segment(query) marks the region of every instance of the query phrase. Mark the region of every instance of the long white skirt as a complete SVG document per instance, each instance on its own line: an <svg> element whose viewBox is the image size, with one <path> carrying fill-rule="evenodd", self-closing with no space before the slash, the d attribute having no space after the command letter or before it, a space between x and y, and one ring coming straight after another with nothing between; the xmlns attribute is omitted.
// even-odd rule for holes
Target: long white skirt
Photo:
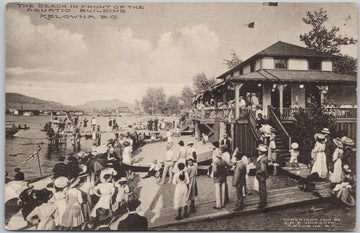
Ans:
<svg viewBox="0 0 360 233"><path fill-rule="evenodd" d="M316 160L314 163L313 168L312 166L311 174L316 172L318 173L320 178L326 178L328 170L327 169L326 158L326 154L323 152L319 152L321 153L317 153Z"/></svg>
<svg viewBox="0 0 360 233"><path fill-rule="evenodd" d="M330 174L330 181L333 183L340 183L342 180L342 163L341 159L337 159L335 163L334 164L334 169L333 173Z"/></svg>
<svg viewBox="0 0 360 233"><path fill-rule="evenodd" d="M178 209L178 208L187 206L188 202L187 196L188 190L187 185L184 183L180 183L175 186L174 200L174 209Z"/></svg>

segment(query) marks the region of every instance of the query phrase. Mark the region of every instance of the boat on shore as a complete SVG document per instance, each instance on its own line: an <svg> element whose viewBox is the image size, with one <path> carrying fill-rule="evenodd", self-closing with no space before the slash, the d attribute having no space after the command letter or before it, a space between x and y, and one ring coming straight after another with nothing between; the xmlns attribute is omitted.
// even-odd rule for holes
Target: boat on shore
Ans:
<svg viewBox="0 0 360 233"><path fill-rule="evenodd" d="M6 137L11 137L15 135L19 130L18 126L17 128L15 122L16 121L6 121L5 124L5 129Z"/></svg>

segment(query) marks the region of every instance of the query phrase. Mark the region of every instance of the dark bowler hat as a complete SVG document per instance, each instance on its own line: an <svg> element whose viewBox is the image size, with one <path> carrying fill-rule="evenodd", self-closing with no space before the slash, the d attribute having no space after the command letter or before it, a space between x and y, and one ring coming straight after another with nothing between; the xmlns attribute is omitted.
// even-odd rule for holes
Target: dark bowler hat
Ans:
<svg viewBox="0 0 360 233"><path fill-rule="evenodd" d="M13 169L16 171L14 172L18 172L22 169L18 168Z"/></svg>
<svg viewBox="0 0 360 233"><path fill-rule="evenodd" d="M184 146L184 142L181 140L177 143L181 146Z"/></svg>

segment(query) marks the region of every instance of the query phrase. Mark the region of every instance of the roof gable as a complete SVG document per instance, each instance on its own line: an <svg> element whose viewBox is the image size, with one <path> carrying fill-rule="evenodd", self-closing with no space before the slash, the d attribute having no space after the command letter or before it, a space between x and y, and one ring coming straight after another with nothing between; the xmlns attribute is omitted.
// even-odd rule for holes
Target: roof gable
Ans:
<svg viewBox="0 0 360 233"><path fill-rule="evenodd" d="M304 57L325 58L332 58L333 56L332 54L328 53L317 52L316 50L312 49L306 48L292 44L287 43L280 41L279 41L274 44L261 51L254 56L273 56L294 57Z"/></svg>
<svg viewBox="0 0 360 233"><path fill-rule="evenodd" d="M336 57L333 54L318 52L313 49L306 48L292 44L280 41L279 41L257 53L244 61L240 64L234 68L227 71L221 75L216 78L218 79L225 78L228 74L240 68L245 66L245 65L249 64L250 61L256 58L267 57L267 56L272 57L278 57L309 58L317 58L328 59Z"/></svg>

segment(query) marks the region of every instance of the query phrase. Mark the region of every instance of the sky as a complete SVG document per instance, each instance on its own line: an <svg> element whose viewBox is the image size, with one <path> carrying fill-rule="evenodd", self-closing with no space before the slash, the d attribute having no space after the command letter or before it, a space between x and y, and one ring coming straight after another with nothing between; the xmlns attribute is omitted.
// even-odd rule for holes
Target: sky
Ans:
<svg viewBox="0 0 360 233"><path fill-rule="evenodd" d="M328 16L327 27L340 26L340 34L352 37L357 39L358 29L357 3L300 3L279 2L277 7L264 5L260 2L240 3L110 3L94 4L74 3L72 9L69 4L62 3L49 5L32 3L27 5L7 4L6 16L6 92L15 92L46 100L72 105L76 105L95 100L107 100L117 98L130 103L140 100L148 87L163 87L167 96L179 94L185 85L192 86L192 77L199 73L205 73L208 78L216 77L227 71L227 67L223 64L223 59L229 59L233 49L242 61L280 40L298 45L305 46L299 39L300 34L310 31L311 27L302 22L302 18L306 16L306 11L313 11L322 8L327 11ZM341 52L357 58L357 45L343 46ZM108 10L121 9L123 12L80 12L80 10L103 11ZM255 28L248 28L247 23L255 22ZM87 15L87 18L68 18Z"/></svg>

